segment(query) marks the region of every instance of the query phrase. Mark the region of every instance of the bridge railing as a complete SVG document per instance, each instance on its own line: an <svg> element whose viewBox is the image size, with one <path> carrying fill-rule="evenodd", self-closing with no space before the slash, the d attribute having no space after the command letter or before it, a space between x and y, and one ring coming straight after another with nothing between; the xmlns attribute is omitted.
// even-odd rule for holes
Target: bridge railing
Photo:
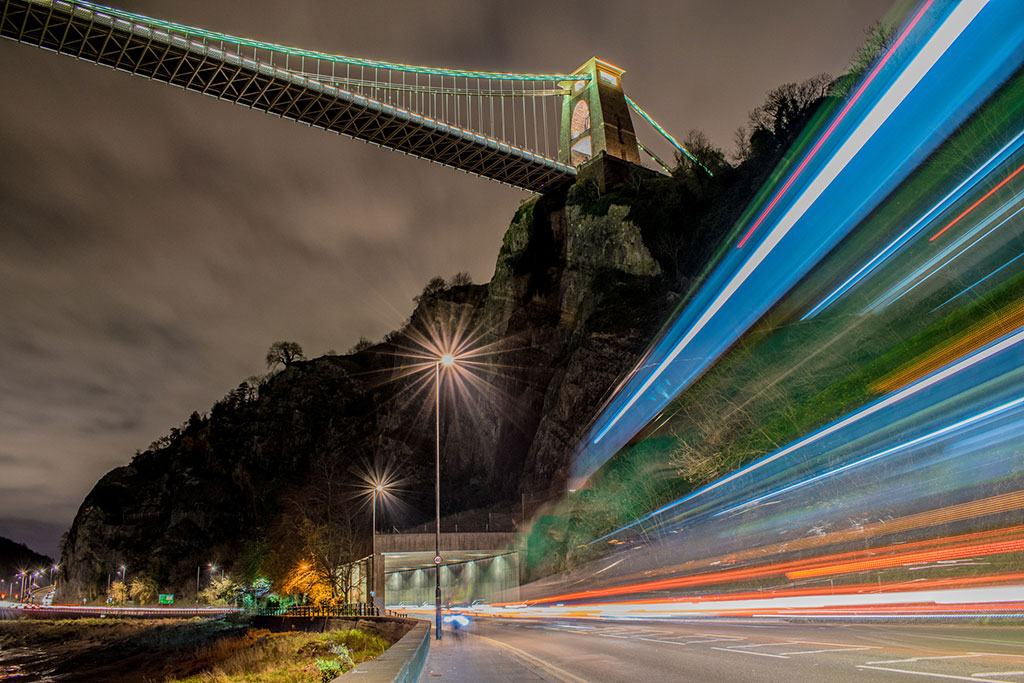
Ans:
<svg viewBox="0 0 1024 683"><path fill-rule="evenodd" d="M386 611L367 603L362 602L336 606L312 605L281 607L268 607L257 610L256 614L262 616L314 617L368 616L381 616Z"/></svg>

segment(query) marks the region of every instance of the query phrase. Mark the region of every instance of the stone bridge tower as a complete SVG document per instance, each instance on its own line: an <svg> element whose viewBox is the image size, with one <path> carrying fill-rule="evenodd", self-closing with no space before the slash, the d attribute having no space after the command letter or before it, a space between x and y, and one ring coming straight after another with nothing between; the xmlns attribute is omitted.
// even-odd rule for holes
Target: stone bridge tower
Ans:
<svg viewBox="0 0 1024 683"><path fill-rule="evenodd" d="M589 80L568 80L561 83L566 90L563 105L559 147L559 161L576 167L604 151L608 155L636 164L640 163L636 138L629 110L621 84L622 69L593 57L573 74L589 75Z"/></svg>

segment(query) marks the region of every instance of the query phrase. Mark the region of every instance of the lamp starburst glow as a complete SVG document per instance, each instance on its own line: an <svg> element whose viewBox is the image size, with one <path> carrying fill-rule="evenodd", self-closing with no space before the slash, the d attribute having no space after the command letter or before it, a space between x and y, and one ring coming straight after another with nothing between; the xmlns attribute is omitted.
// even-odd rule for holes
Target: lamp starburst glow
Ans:
<svg viewBox="0 0 1024 683"><path fill-rule="evenodd" d="M446 353L441 356L439 361L442 366L446 367L450 367L454 365L456 361L454 354L450 353Z"/></svg>

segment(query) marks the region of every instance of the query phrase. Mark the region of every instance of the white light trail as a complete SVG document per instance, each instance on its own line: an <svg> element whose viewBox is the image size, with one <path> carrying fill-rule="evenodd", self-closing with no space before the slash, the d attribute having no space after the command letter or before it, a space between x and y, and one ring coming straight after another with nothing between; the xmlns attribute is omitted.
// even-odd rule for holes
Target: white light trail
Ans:
<svg viewBox="0 0 1024 683"><path fill-rule="evenodd" d="M787 234L810 207L863 147L987 4L986 0L981 2L965 2L955 8L838 150L715 299L702 314L686 334L595 438L593 444L598 443L607 433L650 387L717 313Z"/></svg>

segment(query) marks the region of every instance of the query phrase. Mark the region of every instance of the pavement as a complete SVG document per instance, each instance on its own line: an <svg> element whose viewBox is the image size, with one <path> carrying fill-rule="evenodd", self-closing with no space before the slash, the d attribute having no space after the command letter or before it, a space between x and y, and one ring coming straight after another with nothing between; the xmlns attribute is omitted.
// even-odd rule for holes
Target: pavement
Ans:
<svg viewBox="0 0 1024 683"><path fill-rule="evenodd" d="M711 620L684 622L534 621L477 619L458 635L446 629L443 641L432 640L420 682L445 681L541 681L610 683L619 681L729 683L739 681L869 683L876 681L906 683L939 679L995 683L1024 683L1024 627L1018 624L1004 626L836 623L738 622Z"/></svg>
<svg viewBox="0 0 1024 683"><path fill-rule="evenodd" d="M558 680L543 677L530 662L528 653L522 653L526 658L492 640L445 628L441 641L436 640L432 633L427 659L419 679L420 683L435 681L461 681L486 683L514 681L532 682Z"/></svg>

